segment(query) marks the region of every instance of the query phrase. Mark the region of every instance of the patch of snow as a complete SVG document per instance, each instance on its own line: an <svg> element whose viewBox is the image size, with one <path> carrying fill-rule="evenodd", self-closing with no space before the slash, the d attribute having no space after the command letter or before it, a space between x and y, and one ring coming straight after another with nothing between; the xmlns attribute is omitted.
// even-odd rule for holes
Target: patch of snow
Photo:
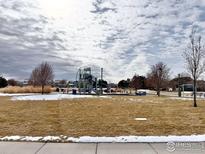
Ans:
<svg viewBox="0 0 205 154"><path fill-rule="evenodd" d="M170 99L177 100L189 100L189 101L194 99L191 97L169 97Z"/></svg>
<svg viewBox="0 0 205 154"><path fill-rule="evenodd" d="M0 138L0 141L19 141L42 142L66 142L85 143L114 143L112 142L119 143L139 143L141 142L146 143L159 142L157 143L164 142L205 142L205 135L200 135L180 136L128 136L108 137L96 137L84 136L77 138L64 136L60 135L62 136L48 136L42 137L22 136L7 136Z"/></svg>
<svg viewBox="0 0 205 154"><path fill-rule="evenodd" d="M27 136L23 137L19 140L24 141L30 141L35 142L40 141L44 138L42 137L36 137Z"/></svg>
<svg viewBox="0 0 205 154"><path fill-rule="evenodd" d="M0 96L25 96L36 95L38 94L32 93L0 93Z"/></svg>
<svg viewBox="0 0 205 154"><path fill-rule="evenodd" d="M97 97L100 97L100 98L112 98L110 96L97 96ZM95 96L96 97L96 96Z"/></svg>
<svg viewBox="0 0 205 154"><path fill-rule="evenodd" d="M43 137L42 141L47 141L45 142L52 141L60 141L62 139L58 136L45 136L47 137Z"/></svg>
<svg viewBox="0 0 205 154"><path fill-rule="evenodd" d="M110 137L94 137L86 136L78 138L68 138L67 141L74 142L88 142L92 143L101 142L110 143L115 142L119 143L128 142L149 142L147 143L154 142L204 142L205 140L205 135L193 135L189 136L128 136Z"/></svg>
<svg viewBox="0 0 205 154"><path fill-rule="evenodd" d="M0 138L0 141L16 141L21 139L23 137L19 136L6 136L2 138Z"/></svg>
<svg viewBox="0 0 205 154"><path fill-rule="evenodd" d="M47 94L45 95L40 95L24 96L16 96L12 97L12 100L35 100L33 101L37 100L35 101L40 100L55 100L70 99L85 98L99 98L97 97L104 98L110 98L107 96L102 96L86 95L78 95L62 94Z"/></svg>
<svg viewBox="0 0 205 154"><path fill-rule="evenodd" d="M146 121L148 119L146 118L135 118L136 121Z"/></svg>

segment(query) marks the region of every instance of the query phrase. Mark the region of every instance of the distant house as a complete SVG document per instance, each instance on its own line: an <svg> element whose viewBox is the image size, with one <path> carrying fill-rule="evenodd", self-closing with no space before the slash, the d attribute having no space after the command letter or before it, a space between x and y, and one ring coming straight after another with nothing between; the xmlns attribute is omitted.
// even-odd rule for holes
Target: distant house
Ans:
<svg viewBox="0 0 205 154"><path fill-rule="evenodd" d="M24 79L26 80L17 81L17 85L20 86L28 86L29 84L29 80L28 79Z"/></svg>
<svg viewBox="0 0 205 154"><path fill-rule="evenodd" d="M23 82L23 86L28 86L29 84L29 80L27 79L26 78Z"/></svg>
<svg viewBox="0 0 205 154"><path fill-rule="evenodd" d="M193 92L193 84L182 84L181 86L181 90L184 91L188 91Z"/></svg>
<svg viewBox="0 0 205 154"><path fill-rule="evenodd" d="M61 88L67 88L68 86L68 81L66 80L54 80L53 85L54 87Z"/></svg>
<svg viewBox="0 0 205 154"><path fill-rule="evenodd" d="M180 79L177 77L175 78L170 81L169 82L169 88L172 88L174 92L175 91L178 89L179 81L180 83L180 85L191 84L192 84L193 81L192 80L190 77L181 77Z"/></svg>

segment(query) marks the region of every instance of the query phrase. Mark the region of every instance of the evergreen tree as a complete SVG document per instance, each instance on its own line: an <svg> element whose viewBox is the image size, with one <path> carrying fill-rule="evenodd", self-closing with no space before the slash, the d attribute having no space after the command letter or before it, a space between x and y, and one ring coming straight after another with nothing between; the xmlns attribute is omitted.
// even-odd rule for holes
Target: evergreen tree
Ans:
<svg viewBox="0 0 205 154"><path fill-rule="evenodd" d="M0 77L0 88L3 88L7 86L8 84L7 80L3 77Z"/></svg>

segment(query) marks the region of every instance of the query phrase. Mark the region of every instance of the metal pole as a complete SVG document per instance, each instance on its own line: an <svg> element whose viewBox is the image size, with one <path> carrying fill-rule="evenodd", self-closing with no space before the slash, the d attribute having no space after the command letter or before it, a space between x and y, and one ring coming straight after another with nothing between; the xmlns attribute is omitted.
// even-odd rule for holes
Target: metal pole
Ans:
<svg viewBox="0 0 205 154"><path fill-rule="evenodd" d="M79 92L81 95L81 77L82 73L81 75L81 69L79 69Z"/></svg>
<svg viewBox="0 0 205 154"><path fill-rule="evenodd" d="M97 89L97 78L95 78L95 84L96 92L96 96L98 94Z"/></svg>
<svg viewBox="0 0 205 154"><path fill-rule="evenodd" d="M178 74L178 97L181 97L181 93L180 80L180 74Z"/></svg>
<svg viewBox="0 0 205 154"><path fill-rule="evenodd" d="M86 77L85 73L86 75L85 67L83 70L83 91L84 95L86 92L85 88L86 89L85 85L86 87L86 82L85 84L86 80L85 77Z"/></svg>
<svg viewBox="0 0 205 154"><path fill-rule="evenodd" d="M91 70L90 71L90 81L91 79L90 83L91 81L90 85L91 84L89 88L89 92L92 93L93 89L93 78Z"/></svg>
<svg viewBox="0 0 205 154"><path fill-rule="evenodd" d="M100 87L101 95L103 94L102 84L103 78L103 68L101 68L101 83Z"/></svg>

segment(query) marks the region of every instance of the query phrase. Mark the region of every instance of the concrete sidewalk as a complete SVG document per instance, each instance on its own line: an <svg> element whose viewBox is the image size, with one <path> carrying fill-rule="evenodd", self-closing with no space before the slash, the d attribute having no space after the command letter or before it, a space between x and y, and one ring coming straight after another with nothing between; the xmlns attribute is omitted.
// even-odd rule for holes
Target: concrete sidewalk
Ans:
<svg viewBox="0 0 205 154"><path fill-rule="evenodd" d="M139 154L174 154L204 154L205 152L205 142L189 143L42 143L20 142L0 142L0 154Z"/></svg>

